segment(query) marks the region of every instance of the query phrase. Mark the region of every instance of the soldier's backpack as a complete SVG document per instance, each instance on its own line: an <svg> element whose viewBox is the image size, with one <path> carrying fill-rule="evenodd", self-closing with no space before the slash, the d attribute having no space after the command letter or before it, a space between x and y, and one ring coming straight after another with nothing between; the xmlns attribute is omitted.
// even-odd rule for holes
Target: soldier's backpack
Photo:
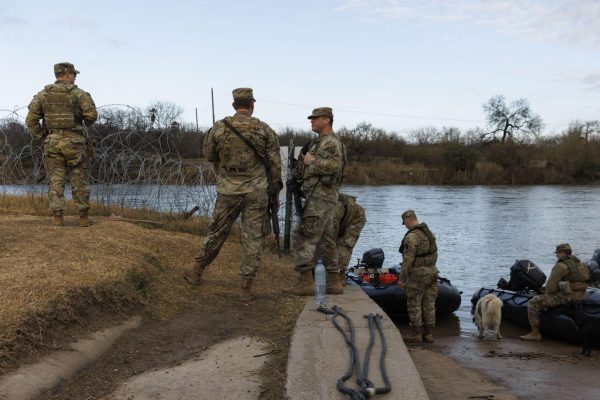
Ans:
<svg viewBox="0 0 600 400"><path fill-rule="evenodd" d="M537 291L543 286L546 280L546 276L540 268L532 262L528 260L517 260L511 267L510 278L507 289L514 291L521 291L528 289Z"/></svg>
<svg viewBox="0 0 600 400"><path fill-rule="evenodd" d="M593 283L600 283L600 267L597 261L591 260L586 263L590 276L590 282Z"/></svg>
<svg viewBox="0 0 600 400"><path fill-rule="evenodd" d="M44 122L47 129L72 129L77 127L76 116L76 108L74 104L74 100L70 93L77 86L73 85L52 84L54 85L47 85L44 90L44 94L41 98L42 107L44 114Z"/></svg>

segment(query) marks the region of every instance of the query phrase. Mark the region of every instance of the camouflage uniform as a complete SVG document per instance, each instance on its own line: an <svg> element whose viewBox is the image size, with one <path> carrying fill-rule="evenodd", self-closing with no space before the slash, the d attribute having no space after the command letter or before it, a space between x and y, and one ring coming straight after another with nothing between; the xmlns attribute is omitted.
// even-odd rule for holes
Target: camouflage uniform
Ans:
<svg viewBox="0 0 600 400"><path fill-rule="evenodd" d="M313 141L308 151L315 157L308 165L304 165L303 155L300 156L293 172L293 179L303 180L302 191L306 198L302 217L293 234L294 258L295 269L300 272L314 269L313 262L318 245L322 251L323 261L328 272L339 272L336 244L336 234L333 228L333 216L337 202L344 164L346 158L344 146L338 136L333 132L319 137ZM316 116L318 112L328 113L323 115L331 115L331 108L319 108L312 112Z"/></svg>
<svg viewBox="0 0 600 400"><path fill-rule="evenodd" d="M353 249L359 238L362 230L366 222L365 212L364 208L357 203L355 197L340 192L333 219L333 225L337 240L338 261L339 269L344 270L347 268L351 258Z"/></svg>
<svg viewBox="0 0 600 400"><path fill-rule="evenodd" d="M431 233L434 249L430 248L432 244L424 229L430 230L425 223L421 223L409 230L403 239L400 250L404 254L400 274L400 280L406 283L407 309L409 316L409 326L414 327L422 326L435 327L435 303L437 296L437 290L438 271L436 267L437 257L437 248L435 244L435 236Z"/></svg>
<svg viewBox="0 0 600 400"><path fill-rule="evenodd" d="M266 214L268 205L267 178L264 166L260 162L251 148L246 144L221 121L217 121L204 139L203 151L209 161L213 162L218 173L217 198L209 227L209 231L202 248L196 259L201 268L208 266L217 256L239 214L241 214L242 252L240 273L243 277L254 278L260 263L265 237L268 231ZM282 189L281 172L280 147L277 135L268 125L244 111L237 111L234 116L225 119L254 145L260 154L264 154L270 162L273 180L278 189ZM234 89L234 100L244 99L249 96L253 100L252 90L248 88Z"/></svg>
<svg viewBox="0 0 600 400"><path fill-rule="evenodd" d="M583 302L586 296L587 280L589 280L589 272L587 268L577 257L572 255L560 258L553 268L546 284L545 294L536 296L528 302L528 316L531 327L539 327L540 322L539 317L541 311L547 308L572 303ZM571 294L567 295L562 293L559 289L559 281L568 281L571 289Z"/></svg>
<svg viewBox="0 0 600 400"><path fill-rule="evenodd" d="M73 84L58 79L54 84L48 85L34 97L29 106L26 123L30 133L37 140L43 139L43 147L46 160L46 166L49 177L49 200L50 208L54 211L61 211L65 209L64 189L69 169L71 172L71 180L73 199L79 211L89 210L89 170L90 158L83 124L89 126L97 120L97 111L91 95ZM69 70L78 73L70 63L55 64L55 73L61 73ZM39 120L43 120L42 126Z"/></svg>

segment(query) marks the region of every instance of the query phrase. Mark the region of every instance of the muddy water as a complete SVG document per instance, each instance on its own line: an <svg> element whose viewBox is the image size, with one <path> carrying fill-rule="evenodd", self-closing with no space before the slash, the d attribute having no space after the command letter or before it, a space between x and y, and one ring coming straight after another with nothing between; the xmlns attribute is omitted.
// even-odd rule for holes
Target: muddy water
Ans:
<svg viewBox="0 0 600 400"><path fill-rule="evenodd" d="M439 252L438 267L442 275L450 279L463 293L461 308L452 316L440 321L440 328L463 335L471 335L474 331L470 314L470 299L475 290L483 286L495 285L501 276L508 278L510 265L517 259L530 259L548 274L555 260L553 253L556 243L569 242L575 253L583 260L589 259L595 248L600 247L600 187L557 186L501 187L385 186L381 187L347 186L342 190L358 197L358 201L365 207L368 221L354 250L354 259L361 256L364 251L374 247L382 247L386 255L385 265L397 264L401 259L397 249L406 230L402 224L401 213L408 208L414 209L420 221L426 222L437 236Z"/></svg>

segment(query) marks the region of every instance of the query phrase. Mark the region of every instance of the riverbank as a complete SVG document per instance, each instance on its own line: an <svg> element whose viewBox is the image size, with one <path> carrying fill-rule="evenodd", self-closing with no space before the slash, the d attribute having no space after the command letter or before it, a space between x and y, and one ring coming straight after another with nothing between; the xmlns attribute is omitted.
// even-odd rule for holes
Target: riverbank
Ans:
<svg viewBox="0 0 600 400"><path fill-rule="evenodd" d="M477 399L511 400L516 399L538 400L561 399L593 400L597 398L600 387L597 377L600 372L600 359L597 352L590 357L581 356L581 347L546 338L541 342L521 342L518 336L526 333L527 329L504 321L501 327L503 339L497 342L488 338L480 341L471 330L461 329L455 324L455 318L446 318L439 321L435 334L435 343L430 345L410 345L409 350L429 395L432 400ZM403 334L408 333L407 321L399 321L398 325Z"/></svg>
<svg viewBox="0 0 600 400"><path fill-rule="evenodd" d="M158 228L151 223L152 229L115 218L95 217L95 224L88 228L78 228L74 217L67 217L65 228L50 227L49 218L16 214L0 214L0 373L6 373L25 363L36 360L53 350L65 348L67 343L90 332L119 322L134 314L142 314L142 325L119 340L106 356L81 372L76 378L49 394L47 398L76 399L99 398L112 392L121 381L147 370L181 362L191 355L199 355L213 344L242 335L249 335L271 345L272 355L259 372L264 399L280 399L283 392L289 337L303 302L299 299L281 295L281 289L289 279L291 260L267 251L263 257L263 267L257 281L258 300L248 304L240 303L238 296L240 279L237 272L240 250L239 239L234 235L225 245L221 254L206 273L204 285L192 287L183 281L182 275L201 245L202 237Z"/></svg>

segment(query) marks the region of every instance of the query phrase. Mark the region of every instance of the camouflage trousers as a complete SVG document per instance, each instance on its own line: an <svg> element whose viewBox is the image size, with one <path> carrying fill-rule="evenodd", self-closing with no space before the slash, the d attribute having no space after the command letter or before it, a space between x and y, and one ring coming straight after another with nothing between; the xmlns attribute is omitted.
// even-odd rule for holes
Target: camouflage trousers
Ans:
<svg viewBox="0 0 600 400"><path fill-rule="evenodd" d="M353 250L358 240L360 235L360 230L357 234L348 232L342 237L338 238L337 242L338 258L338 265L341 270L345 270L349 265L351 258Z"/></svg>
<svg viewBox="0 0 600 400"><path fill-rule="evenodd" d="M72 189L73 200L78 210L86 210L90 208L89 201L90 194L89 183L89 157L85 139L80 132L66 131L57 131L49 134L44 141L44 152L46 160L46 167L49 178L49 205L51 210L57 211L66 209L64 192L67 176L70 170L70 178Z"/></svg>
<svg viewBox="0 0 600 400"><path fill-rule="evenodd" d="M539 327L540 323L540 315L541 311L547 308L561 305L568 304L570 301L558 295L554 294L543 294L533 297L528 303L528 316L529 322L532 327Z"/></svg>
<svg viewBox="0 0 600 400"><path fill-rule="evenodd" d="M209 225L209 232L204 241L203 246L196 259L199 264L206 267L215 259L228 236L235 221L241 215L242 252L241 256L240 275L247 277L255 277L260 264L266 234L265 217L268 205L268 196L266 190L237 195L230 195L218 194L213 213Z"/></svg>
<svg viewBox="0 0 600 400"><path fill-rule="evenodd" d="M336 239L332 221L335 204L314 197L309 200L307 208L303 211L303 216L293 233L293 254L295 269L300 272L314 269L314 259L316 254L322 257L325 267L328 272L339 272Z"/></svg>
<svg viewBox="0 0 600 400"><path fill-rule="evenodd" d="M351 247L342 246L338 245L337 249L338 253L338 265L339 269L343 271L346 270L350 262L353 250L353 248Z"/></svg>
<svg viewBox="0 0 600 400"><path fill-rule="evenodd" d="M419 327L423 325L431 327L435 327L435 303L438 291L437 284L438 273L436 267L418 267L413 269L409 275L406 285L407 307L409 318L409 325L412 327Z"/></svg>

